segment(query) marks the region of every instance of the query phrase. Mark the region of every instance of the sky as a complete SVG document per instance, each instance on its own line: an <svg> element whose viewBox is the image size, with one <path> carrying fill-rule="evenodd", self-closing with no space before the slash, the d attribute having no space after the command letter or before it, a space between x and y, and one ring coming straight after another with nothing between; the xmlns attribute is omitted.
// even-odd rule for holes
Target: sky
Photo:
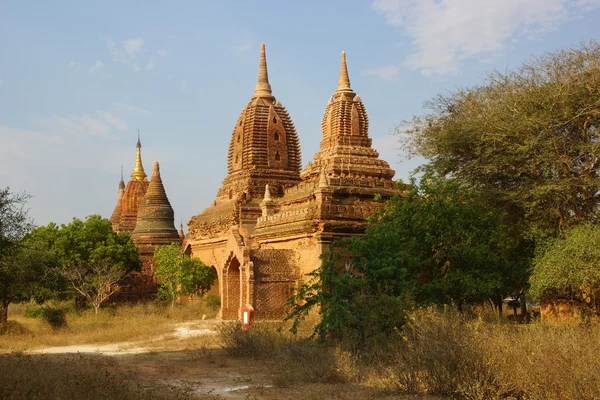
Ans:
<svg viewBox="0 0 600 400"><path fill-rule="evenodd" d="M143 163L149 176L155 159L160 162L163 181L179 226L211 204L226 174L228 144L237 118L252 95L257 77L260 42L266 45L269 76L274 96L286 107L296 127L301 143L303 166L318 152L321 120L328 100L337 87L341 51L346 51L352 88L359 94L368 111L373 145L403 180L425 159L409 159L392 132L405 121L427 112L422 104L436 95L483 83L487 72L512 70L533 56L600 39L600 0L423 0L183 1L44 1L0 0L0 186L33 195L26 206L37 224L64 223L93 214L110 217L116 202L121 164L127 181L133 167L138 128L141 134Z"/></svg>

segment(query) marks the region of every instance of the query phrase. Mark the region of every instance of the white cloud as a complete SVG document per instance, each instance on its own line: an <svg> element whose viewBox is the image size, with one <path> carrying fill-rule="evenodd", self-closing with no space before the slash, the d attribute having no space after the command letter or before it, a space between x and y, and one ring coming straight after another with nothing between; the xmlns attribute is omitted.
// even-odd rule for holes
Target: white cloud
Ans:
<svg viewBox="0 0 600 400"><path fill-rule="evenodd" d="M149 111L143 108L135 106L130 104L124 103L113 103L113 104L119 111L126 112L132 112L137 113L143 115L150 115Z"/></svg>
<svg viewBox="0 0 600 400"><path fill-rule="evenodd" d="M124 131L128 129L128 125L122 120L114 115L110 113L105 111L97 110L96 113L106 122L121 131Z"/></svg>
<svg viewBox="0 0 600 400"><path fill-rule="evenodd" d="M188 88L188 81L186 80L181 80L179 86L181 91L186 91Z"/></svg>
<svg viewBox="0 0 600 400"><path fill-rule="evenodd" d="M104 67L104 63L99 60L96 60L95 64L89 67L89 72L96 72Z"/></svg>
<svg viewBox="0 0 600 400"><path fill-rule="evenodd" d="M396 82L398 78L400 71L400 67L396 65L387 65L385 66L375 67L367 69L362 71L362 75L369 76L376 76L385 81Z"/></svg>
<svg viewBox="0 0 600 400"><path fill-rule="evenodd" d="M578 17L583 12L600 6L600 0L504 0L500 2L496 0L373 0L372 8L385 16L386 23L401 28L403 34L411 38L414 49L405 62L409 68L420 70L424 75L437 74L450 74L458 72L462 61L475 58L488 58L502 51L508 42L534 38L556 29L565 21Z"/></svg>
<svg viewBox="0 0 600 400"><path fill-rule="evenodd" d="M138 58L138 53L140 53L145 43L143 39L129 39L122 42L120 47L117 45L113 39L109 37L105 37L104 39L114 62L118 62L124 64L129 65L134 72L139 72L140 70Z"/></svg>
<svg viewBox="0 0 600 400"><path fill-rule="evenodd" d="M55 115L51 117L37 118L34 121L36 125L50 132L57 132L61 134L66 134L81 137L88 136L99 137L107 139L114 139L118 137L114 134L113 134L109 125L101 120L88 115L67 117L63 117Z"/></svg>
<svg viewBox="0 0 600 400"><path fill-rule="evenodd" d="M144 40L137 38L139 39L130 39L123 41L123 48L127 55L130 59L135 59L137 55L137 53L141 51L141 50L144 45Z"/></svg>
<svg viewBox="0 0 600 400"><path fill-rule="evenodd" d="M70 61L68 64L68 67L75 69L77 71L81 70L81 64L78 62L74 61Z"/></svg>

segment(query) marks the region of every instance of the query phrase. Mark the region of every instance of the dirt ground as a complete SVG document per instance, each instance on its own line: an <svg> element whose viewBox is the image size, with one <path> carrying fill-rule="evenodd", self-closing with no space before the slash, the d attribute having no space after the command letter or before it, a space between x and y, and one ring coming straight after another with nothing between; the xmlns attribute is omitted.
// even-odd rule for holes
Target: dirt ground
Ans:
<svg viewBox="0 0 600 400"><path fill-rule="evenodd" d="M131 342L96 345L84 345L47 348L35 350L29 353L60 354L100 354L115 359L117 367L124 371L132 373L142 381L165 384L185 388L192 392L197 399L246 399L250 400L309 399L390 399L427 398L423 397L404 396L389 394L352 384L313 384L285 387L274 387L269 363L243 358L228 357L224 350L217 345L216 329L220 321L210 320L202 320L176 325L172 334L162 336L147 342Z"/></svg>

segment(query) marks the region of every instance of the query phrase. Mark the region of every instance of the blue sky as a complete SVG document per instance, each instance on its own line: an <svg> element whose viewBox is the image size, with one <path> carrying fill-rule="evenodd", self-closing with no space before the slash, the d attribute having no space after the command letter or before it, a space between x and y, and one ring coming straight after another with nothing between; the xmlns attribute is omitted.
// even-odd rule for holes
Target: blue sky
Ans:
<svg viewBox="0 0 600 400"><path fill-rule="evenodd" d="M166 189L176 214L176 223L185 222L211 203L226 173L227 148L236 119L253 92L256 80L260 42L266 43L269 76L274 95L287 107L300 137L304 166L311 160L321 138L320 123L326 104L337 85L340 51L346 50L352 87L361 97L370 116L370 133L375 147L396 171L396 178L405 178L422 160L406 160L394 136L389 135L400 122L423 112L422 103L439 93L482 82L487 71L516 68L531 55L578 45L582 41L600 38L600 0L446 0L218 1L71 1L33 2L0 0L0 188L9 185L13 191L26 191L34 196L27 205L38 224L63 223L95 213L109 217L115 204L121 164L128 178L134 163L137 128L141 130L144 166L149 174L153 160L159 160Z"/></svg>

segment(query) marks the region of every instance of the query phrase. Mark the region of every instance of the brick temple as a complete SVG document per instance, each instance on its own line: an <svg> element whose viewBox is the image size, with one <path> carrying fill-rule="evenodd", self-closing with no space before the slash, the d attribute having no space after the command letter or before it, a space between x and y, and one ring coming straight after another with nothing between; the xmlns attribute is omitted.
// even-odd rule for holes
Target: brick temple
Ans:
<svg viewBox="0 0 600 400"><path fill-rule="evenodd" d="M119 188L119 199L111 220L116 231L131 232L144 264L142 274L152 278L152 253L157 246L172 242L181 242L185 253L216 269L218 280L216 285L221 296L220 318L238 320L243 305L250 304L255 310L255 317L261 319L277 319L286 315L285 303L294 288L303 283L305 275L321 265L320 258L334 240L363 233L366 227L366 218L384 206L385 201L396 193L392 179L395 173L372 147L372 142L368 134L368 115L360 97L351 88L345 53L341 53L341 63L337 88L327 102L323 119L320 150L302 171L301 152L297 133L290 115L273 93L268 77L265 45L261 44L258 79L254 92L235 123L227 156L228 172L212 204L188 222L188 235L175 231L172 210L162 184L157 164L149 183L141 163L141 146L138 140L135 166L127 186L121 181Z"/></svg>

